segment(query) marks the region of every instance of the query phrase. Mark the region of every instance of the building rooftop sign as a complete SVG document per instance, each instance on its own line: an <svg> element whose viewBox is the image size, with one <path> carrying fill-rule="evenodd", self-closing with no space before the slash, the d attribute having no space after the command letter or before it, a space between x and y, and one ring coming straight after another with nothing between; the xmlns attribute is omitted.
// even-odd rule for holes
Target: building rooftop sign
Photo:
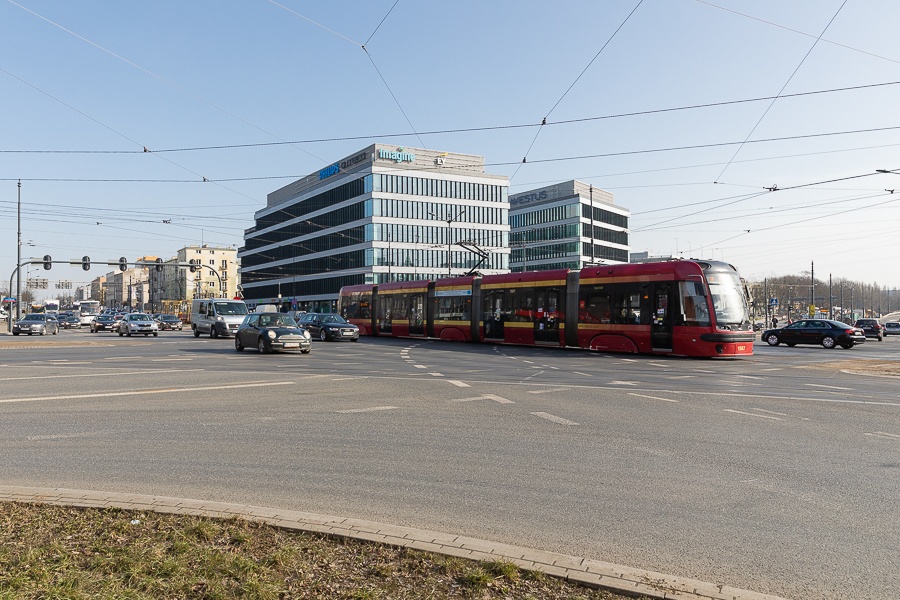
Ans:
<svg viewBox="0 0 900 600"><path fill-rule="evenodd" d="M414 163L416 159L416 155L405 151L402 147L394 151L387 150L379 147L378 154L378 159L385 159L393 161L397 163L407 162Z"/></svg>

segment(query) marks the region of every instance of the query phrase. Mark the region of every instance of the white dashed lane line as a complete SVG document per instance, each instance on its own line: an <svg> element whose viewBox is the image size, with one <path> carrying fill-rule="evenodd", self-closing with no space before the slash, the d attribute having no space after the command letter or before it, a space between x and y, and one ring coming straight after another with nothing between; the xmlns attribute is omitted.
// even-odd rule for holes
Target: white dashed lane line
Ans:
<svg viewBox="0 0 900 600"><path fill-rule="evenodd" d="M633 393L629 393L629 395L637 397L650 399L663 401L673 403L679 403L678 400L663 398L659 397L646 395Z"/></svg>
<svg viewBox="0 0 900 600"><path fill-rule="evenodd" d="M580 425L576 422L572 421L548 413L542 412L533 412L529 414L563 425L570 426L575 426Z"/></svg>
<svg viewBox="0 0 900 600"><path fill-rule="evenodd" d="M381 411L397 409L399 407L391 406L379 406L377 407L372 407L355 409L339 410L335 412L343 414L359 413L363 413Z"/></svg>
<svg viewBox="0 0 900 600"><path fill-rule="evenodd" d="M766 415L750 413L736 410L728 409L724 409L724 412L726 412L755 417L760 418L782 421L783 419L777 417Z"/></svg>

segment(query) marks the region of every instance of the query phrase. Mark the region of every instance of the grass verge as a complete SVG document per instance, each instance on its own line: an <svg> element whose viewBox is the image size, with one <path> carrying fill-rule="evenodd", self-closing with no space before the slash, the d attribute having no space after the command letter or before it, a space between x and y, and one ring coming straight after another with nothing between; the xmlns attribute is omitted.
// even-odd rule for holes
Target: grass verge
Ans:
<svg viewBox="0 0 900 600"><path fill-rule="evenodd" d="M89 509L7 502L0 504L0 599L91 599L95 598L138 599L342 599L353 600L400 599L442 599L625 600L624 596L580 586L501 562L485 563L344 538L285 530L237 519L227 520L114 509Z"/></svg>

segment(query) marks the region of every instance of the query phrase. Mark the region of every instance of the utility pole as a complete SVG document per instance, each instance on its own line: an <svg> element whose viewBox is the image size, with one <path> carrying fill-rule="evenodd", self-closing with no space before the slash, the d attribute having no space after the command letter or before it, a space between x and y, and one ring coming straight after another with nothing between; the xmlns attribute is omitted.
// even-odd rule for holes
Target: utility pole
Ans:
<svg viewBox="0 0 900 600"><path fill-rule="evenodd" d="M833 305L832 280L832 275L833 274L829 273L829 319L833 320L834 316Z"/></svg>
<svg viewBox="0 0 900 600"><path fill-rule="evenodd" d="M593 192L593 188L592 183L589 188L590 196L590 211L591 217L590 221L591 227L591 265L595 264L595 251L594 228L594 213Z"/></svg>
<svg viewBox="0 0 900 600"><path fill-rule="evenodd" d="M815 316L815 290L814 267L814 261L811 261L811 273L810 296L810 307L812 307L809 316L811 318Z"/></svg>
<svg viewBox="0 0 900 600"><path fill-rule="evenodd" d="M17 265L21 265L22 232L21 231L21 180L18 180L17 219ZM16 306L16 320L18 321L21 317L21 270L17 268ZM9 319L12 319L11 310Z"/></svg>

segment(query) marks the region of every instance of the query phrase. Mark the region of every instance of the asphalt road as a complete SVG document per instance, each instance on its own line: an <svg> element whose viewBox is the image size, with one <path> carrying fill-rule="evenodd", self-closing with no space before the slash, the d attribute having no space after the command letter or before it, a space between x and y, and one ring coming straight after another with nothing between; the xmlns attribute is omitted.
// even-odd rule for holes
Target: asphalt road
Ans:
<svg viewBox="0 0 900 600"><path fill-rule="evenodd" d="M502 346L364 338L358 343L314 343L312 354L259 355L251 350L235 353L231 340L195 338L188 332L162 332L158 338L127 338L84 331L66 331L42 338L0 337L0 484L65 487L188 497L294 509L456 533L598 559L793 598L896 598L900 581L900 378L852 374L853 366L898 362L900 337L849 350L756 345L754 357L738 360L697 360Z"/></svg>

